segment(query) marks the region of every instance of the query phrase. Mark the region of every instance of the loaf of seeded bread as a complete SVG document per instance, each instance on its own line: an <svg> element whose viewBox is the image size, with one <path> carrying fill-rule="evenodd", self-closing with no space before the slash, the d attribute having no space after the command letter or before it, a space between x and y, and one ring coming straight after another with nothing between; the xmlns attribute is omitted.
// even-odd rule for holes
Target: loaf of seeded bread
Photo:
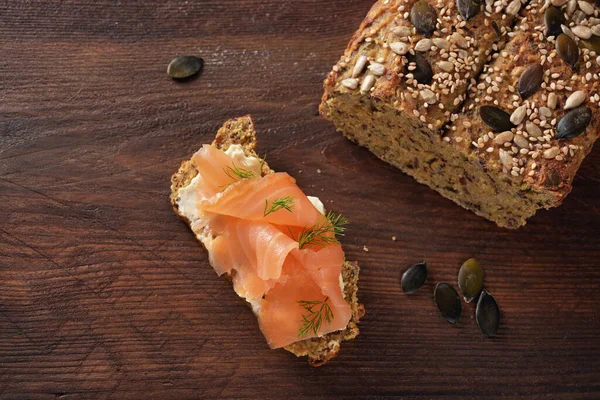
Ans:
<svg viewBox="0 0 600 400"><path fill-rule="evenodd" d="M364 307L358 303L357 293L358 287L359 265L355 262L345 261L342 270L342 277L344 284L344 296L352 311L352 317L345 330L330 333L321 337L306 339L290 345L284 348L297 356L307 356L310 364L319 367L338 354L341 342L355 338L359 334L358 324L360 317L364 315ZM255 148L257 141L254 124L250 115L239 118L228 120L219 130L212 145L225 150L232 144L238 144L242 146L246 155L256 157ZM179 211L178 202L178 190L188 185L197 174L197 170L192 162L188 160L183 162L180 168L172 177L170 201L175 211L189 226L191 222ZM262 168L262 174L273 173L265 162Z"/></svg>
<svg viewBox="0 0 600 400"><path fill-rule="evenodd" d="M552 52L556 37L545 34L544 16L547 6L540 2L494 1L451 0L447 2L432 0L383 0L375 4L353 37L342 59L336 64L324 83L325 91L320 108L321 114L333 122L344 135L448 198L503 227L518 228L538 209L559 205L570 190L572 179L581 161L597 136L597 131L590 127L575 139L556 139L556 130L568 92L584 88L587 102L597 102L597 62L595 52L583 48L571 78L571 67ZM491 128L480 116L481 105L493 105L509 113L523 105L528 118L515 125ZM574 31L586 35L598 21L598 9L590 9L575 1L551 0L561 3L568 25L573 14L583 28ZM533 86L524 88L533 93L519 94L518 82L525 68L539 58L543 79L534 91L535 82L528 78L540 68L532 68L522 80ZM545 122L539 117L540 108L548 96L547 88L565 88L558 94L557 109L551 114L544 108ZM534 123L544 131L545 138L536 141L524 128ZM490 123L507 115L484 106L484 118ZM586 41L574 39L581 46L598 47L599 38L593 35ZM433 29L424 16L433 12L437 17ZM526 157L539 160L527 165ZM560 151L554 158L544 158L555 152ZM596 115L596 105L591 105L591 112ZM524 138L532 144L525 146Z"/></svg>

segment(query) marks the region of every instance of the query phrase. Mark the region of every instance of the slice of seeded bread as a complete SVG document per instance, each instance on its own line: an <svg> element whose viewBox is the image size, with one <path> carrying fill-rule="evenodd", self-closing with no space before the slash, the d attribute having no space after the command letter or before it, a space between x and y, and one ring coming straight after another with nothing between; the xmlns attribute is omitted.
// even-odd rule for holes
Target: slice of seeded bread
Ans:
<svg viewBox="0 0 600 400"><path fill-rule="evenodd" d="M290 345L284 348L297 356L307 356L310 364L319 367L338 354L341 342L355 338L359 332L357 324L365 312L363 305L358 303L357 292L359 269L358 263L345 261L342 270L345 298L352 310L352 318L345 329L327 334L321 337L306 339ZM225 150L232 144L238 144L242 146L247 156L256 156L255 149L257 140L253 120L248 114L247 116L229 120L220 128L212 145ZM188 185L198 172L190 159L183 162L179 170L172 177L170 200L176 213L189 225L192 223L179 212L177 202L179 189ZM274 172L264 162L262 175Z"/></svg>

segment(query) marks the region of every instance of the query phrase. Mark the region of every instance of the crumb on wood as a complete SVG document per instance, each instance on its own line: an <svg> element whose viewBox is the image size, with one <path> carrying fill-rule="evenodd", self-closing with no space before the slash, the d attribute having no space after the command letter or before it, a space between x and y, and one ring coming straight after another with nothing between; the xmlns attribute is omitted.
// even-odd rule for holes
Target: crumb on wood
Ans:
<svg viewBox="0 0 600 400"><path fill-rule="evenodd" d="M367 246L363 246L363 251L368 252L369 252L369 250Z"/></svg>
<svg viewBox="0 0 600 400"><path fill-rule="evenodd" d="M321 169L317 169L317 173L321 174L320 173L322 172Z"/></svg>
<svg viewBox="0 0 600 400"><path fill-rule="evenodd" d="M397 240L396 236L392 236L392 241L396 241Z"/></svg>

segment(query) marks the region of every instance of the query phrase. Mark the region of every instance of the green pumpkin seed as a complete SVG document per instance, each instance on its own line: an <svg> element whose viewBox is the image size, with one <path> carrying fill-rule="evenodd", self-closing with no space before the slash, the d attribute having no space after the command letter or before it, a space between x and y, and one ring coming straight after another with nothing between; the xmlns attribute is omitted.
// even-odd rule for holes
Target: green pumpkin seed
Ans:
<svg viewBox="0 0 600 400"><path fill-rule="evenodd" d="M405 73L407 74L411 73L414 78L418 82L422 84L431 84L433 77L433 72L432 68L430 64L424 56L417 52L413 55L409 53L406 55L409 63L415 63L416 67L413 71L408 70L408 64L407 64Z"/></svg>
<svg viewBox="0 0 600 400"><path fill-rule="evenodd" d="M474 258L470 258L463 263L458 274L458 286L463 295L463 297L467 303L471 302L474 298L478 296L483 287L484 273L481 264Z"/></svg>
<svg viewBox="0 0 600 400"><path fill-rule="evenodd" d="M585 106L581 106L567 112L560 120L557 125L556 132L556 139L566 139L573 138L584 132L591 121L592 117L592 113L591 109Z"/></svg>
<svg viewBox="0 0 600 400"><path fill-rule="evenodd" d="M581 46L597 53L598 54L600 54L600 36L592 36L592 37L586 40L580 40L579 43Z"/></svg>
<svg viewBox="0 0 600 400"><path fill-rule="evenodd" d="M500 38L502 36L502 32L499 27L496 21L492 21L491 24L497 36L497 38Z"/></svg>
<svg viewBox="0 0 600 400"><path fill-rule="evenodd" d="M542 65L538 63L534 63L529 66L525 70L521 75L518 84L518 88L520 96L524 100L534 94L540 87L543 80L544 71Z"/></svg>
<svg viewBox="0 0 600 400"><path fill-rule="evenodd" d="M486 105L479 108L479 114L482 119L493 131L498 132L510 131L514 126L510 120L510 114L503 110L495 106Z"/></svg>
<svg viewBox="0 0 600 400"><path fill-rule="evenodd" d="M424 262L412 266L404 272L401 278L401 285L402 289L406 294L410 294L416 292L425 282L427 278L427 264Z"/></svg>
<svg viewBox="0 0 600 400"><path fill-rule="evenodd" d="M480 0L457 0L456 2L457 8L462 17L467 21L475 16L479 13L481 4Z"/></svg>
<svg viewBox="0 0 600 400"><path fill-rule="evenodd" d="M546 28L546 36L557 36L562 34L562 30L561 25L567 24L563 13L559 7L551 6L546 9L544 16L544 20Z"/></svg>
<svg viewBox="0 0 600 400"><path fill-rule="evenodd" d="M437 20L437 12L435 8L425 0L420 0L412 6L410 13L410 18L413 25L414 25L418 32L423 34L424 36L429 37L435 31Z"/></svg>
<svg viewBox="0 0 600 400"><path fill-rule="evenodd" d="M570 37L565 34L560 34L556 41L556 50L558 55L562 60L573 68L577 62L579 57L579 49L576 42Z"/></svg>
<svg viewBox="0 0 600 400"><path fill-rule="evenodd" d="M434 292L434 300L442 316L447 319L450 323L455 324L459 321L462 310L462 302L458 293L450 284L442 282L437 285Z"/></svg>
<svg viewBox="0 0 600 400"><path fill-rule="evenodd" d="M476 321L481 331L489 337L495 336L500 323L500 313L498 305L494 297L485 290L483 290L478 301L476 309Z"/></svg>
<svg viewBox="0 0 600 400"><path fill-rule="evenodd" d="M194 56L181 56L174 59L170 62L168 66L167 71L168 76L174 79L185 79L194 76L202 70L204 62L202 58Z"/></svg>

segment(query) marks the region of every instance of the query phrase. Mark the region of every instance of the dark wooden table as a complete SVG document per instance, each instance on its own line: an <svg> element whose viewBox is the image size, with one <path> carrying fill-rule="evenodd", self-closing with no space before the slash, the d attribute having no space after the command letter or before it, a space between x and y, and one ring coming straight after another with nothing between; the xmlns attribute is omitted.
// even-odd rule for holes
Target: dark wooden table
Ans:
<svg viewBox="0 0 600 400"><path fill-rule="evenodd" d="M469 213L342 138L317 112L322 81L371 5L359 0L242 1L25 0L0 2L0 399L57 399L330 398L360 399L393 396L405 398L600 398L600 153L598 149L584 162L572 193L561 208L541 212L519 231L504 230ZM283 350L269 350L249 309L210 267L205 252L169 207L169 177L200 144L208 142L225 119L248 113L254 115L261 140L260 149L274 169L291 172L308 194L320 196L329 208L343 213L352 221L344 241L347 257L362 264L359 296L367 310L358 339L344 344L340 356L322 368L313 368ZM459 265L470 256L478 257L485 266L487 287L497 298L504 316L497 338L484 338L473 319L474 304L466 305L461 323L453 327L439 316L431 297L436 281L455 282ZM180 53L204 56L206 67L201 78L179 85L165 75L167 62ZM399 275L404 268L424 259L430 264L430 280L420 292L408 298L400 292Z"/></svg>

